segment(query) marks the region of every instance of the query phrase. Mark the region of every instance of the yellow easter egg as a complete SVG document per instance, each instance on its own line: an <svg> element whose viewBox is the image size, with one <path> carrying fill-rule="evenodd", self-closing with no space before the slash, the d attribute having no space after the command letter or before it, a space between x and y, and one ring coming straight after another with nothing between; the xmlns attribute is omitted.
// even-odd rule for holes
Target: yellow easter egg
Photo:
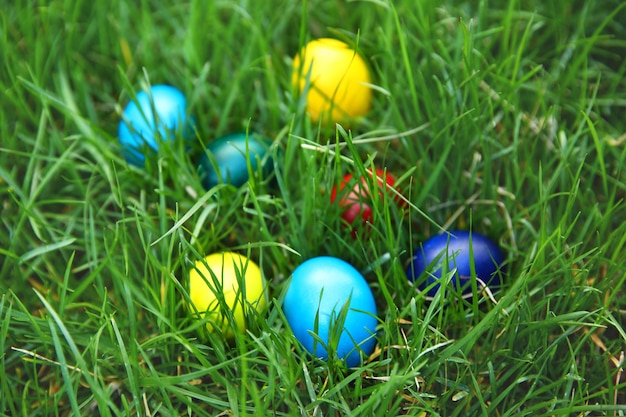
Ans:
<svg viewBox="0 0 626 417"><path fill-rule="evenodd" d="M293 62L292 84L299 89L300 93L304 93L307 88L307 80L309 81L306 99L306 107L312 121L316 123L321 120L322 124L333 123L344 123L364 115L370 110L372 103L371 75L365 61L359 54L345 43L335 39L327 38L321 38L310 42L304 46Z"/></svg>
<svg viewBox="0 0 626 417"><path fill-rule="evenodd" d="M252 261L244 256L230 252L222 252L209 255L195 263L195 267L190 271L189 294L192 305L190 310L201 318L208 318L207 329L214 332L217 327L228 337L233 337L233 325L240 331L246 331L246 317L255 310L259 312L263 311L267 305L264 281L260 268ZM232 313L233 320L229 322L227 310Z"/></svg>

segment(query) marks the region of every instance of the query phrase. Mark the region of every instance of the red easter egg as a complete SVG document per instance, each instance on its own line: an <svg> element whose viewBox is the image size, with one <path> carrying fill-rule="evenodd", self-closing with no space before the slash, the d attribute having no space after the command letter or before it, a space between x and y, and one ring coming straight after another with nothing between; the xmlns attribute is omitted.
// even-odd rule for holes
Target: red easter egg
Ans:
<svg viewBox="0 0 626 417"><path fill-rule="evenodd" d="M357 218L361 218L363 223L371 223L373 219L373 212L371 206L373 197L369 185L370 181L363 175L358 180L350 173L344 175L338 188L333 186L330 197L332 203L339 199L338 203L344 210L341 217L349 224L353 224ZM392 196L394 201L398 202L401 198L388 189L386 193L384 188L394 188L396 179L392 174L377 167L375 171L379 198L383 199Z"/></svg>

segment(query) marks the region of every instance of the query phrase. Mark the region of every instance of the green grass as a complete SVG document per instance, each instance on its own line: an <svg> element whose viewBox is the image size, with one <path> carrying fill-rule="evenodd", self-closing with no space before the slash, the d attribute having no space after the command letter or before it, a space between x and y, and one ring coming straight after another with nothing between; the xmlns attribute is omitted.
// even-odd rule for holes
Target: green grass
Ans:
<svg viewBox="0 0 626 417"><path fill-rule="evenodd" d="M86 415L213 415L514 416L625 415L626 379L622 374L625 332L626 230L626 6L620 1L477 2L391 1L200 1L15 1L0 10L0 371L0 414L9 416ZM315 255L334 255L363 270L377 300L380 321L376 354L359 369L309 359L291 335L280 307L288 276L298 264ZM302 102L290 86L290 60L304 42L325 35L357 43L372 68L376 89L374 109L353 129L320 130L306 120ZM508 255L503 288L494 294L497 304L485 297L427 300L407 283L403 268L418 243L445 228L471 228L497 239ZM194 262L205 254L227 249L247 254L260 265L269 283L270 308L231 341L205 332L185 311L186 279ZM185 92L198 122L198 138L190 154L177 147L150 161L144 171L125 164L115 137L120 110L132 93L151 83L171 83ZM274 140L275 173L241 188L202 189L192 160L206 142L230 131L252 129ZM328 204L330 189L346 171L363 172L374 163L394 173L410 204L404 212L378 199L369 238L355 240L341 224L339 208Z"/></svg>

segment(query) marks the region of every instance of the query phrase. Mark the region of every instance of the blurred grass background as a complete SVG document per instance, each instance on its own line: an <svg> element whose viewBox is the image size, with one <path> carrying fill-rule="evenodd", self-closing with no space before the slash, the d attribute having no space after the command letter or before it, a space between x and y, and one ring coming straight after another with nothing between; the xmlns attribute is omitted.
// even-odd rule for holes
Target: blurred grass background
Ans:
<svg viewBox="0 0 626 417"><path fill-rule="evenodd" d="M580 2L556 1L284 1L32 1L18 0L0 9L0 217L3 227L0 244L0 413L7 416L28 415L341 415L494 416L621 415L626 411L623 374L626 230L626 138L626 4L616 0ZM279 306L288 276L300 262L315 255L332 255L347 260L364 273L377 299L380 321L377 352L361 368L352 369L307 358L290 333ZM373 111L357 126L322 131L308 121L301 101L290 84L291 59L304 42L324 35L356 44L371 66L377 89ZM444 228L471 228L497 240L507 253L505 284L493 302L484 297L428 301L408 284L403 267L419 243ZM272 302L270 308L232 341L204 333L185 313L186 279L191 265L205 254L227 249L247 254L265 271ZM156 83L170 83L185 92L200 131L190 153L182 149L158 156L143 171L125 164L116 137L119 112L135 91ZM194 158L206 143L224 133L249 128L274 141L275 173L241 188L223 187L206 192L197 177ZM380 203L369 238L356 240L341 224L339 208L329 205L329 190L345 172L362 172L373 163L394 173L411 206L405 211Z"/></svg>

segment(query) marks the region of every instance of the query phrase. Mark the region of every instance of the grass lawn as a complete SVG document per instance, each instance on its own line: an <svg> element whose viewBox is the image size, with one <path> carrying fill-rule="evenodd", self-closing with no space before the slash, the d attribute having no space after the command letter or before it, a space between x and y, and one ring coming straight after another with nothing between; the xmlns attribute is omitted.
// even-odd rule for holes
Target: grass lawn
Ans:
<svg viewBox="0 0 626 417"><path fill-rule="evenodd" d="M626 328L626 3L618 0L488 1L372 0L368 1L126 0L14 0L1 6L0 20L0 416L128 415L165 416L261 415L334 416L592 416L626 414L626 378L623 374ZM281 307L292 271L305 260L321 254L342 258L362 272L377 301L376 351L357 368L346 368L341 361L312 359L293 336ZM291 84L291 62L302 44L323 36L356 44L370 66L375 87L373 109L354 125L325 128L310 122L302 99ZM503 248L506 260L502 286L491 298L484 294L427 297L408 282L404 269L421 242L443 230L471 229L491 237ZM225 250L242 253L259 264L268 283L268 309L248 318L248 331L228 339L188 315L188 276L195 262L208 254ZM122 108L141 88L165 82L184 91L198 131L188 150L179 145L162 150L140 169L125 162L116 134ZM273 172L239 187L221 185L206 191L197 174L195 160L207 143L225 133L252 130L272 140ZM341 222L341 210L329 200L330 189L347 173L361 174L374 165L391 171L408 203L403 208L375 198L372 226L355 234Z"/></svg>

